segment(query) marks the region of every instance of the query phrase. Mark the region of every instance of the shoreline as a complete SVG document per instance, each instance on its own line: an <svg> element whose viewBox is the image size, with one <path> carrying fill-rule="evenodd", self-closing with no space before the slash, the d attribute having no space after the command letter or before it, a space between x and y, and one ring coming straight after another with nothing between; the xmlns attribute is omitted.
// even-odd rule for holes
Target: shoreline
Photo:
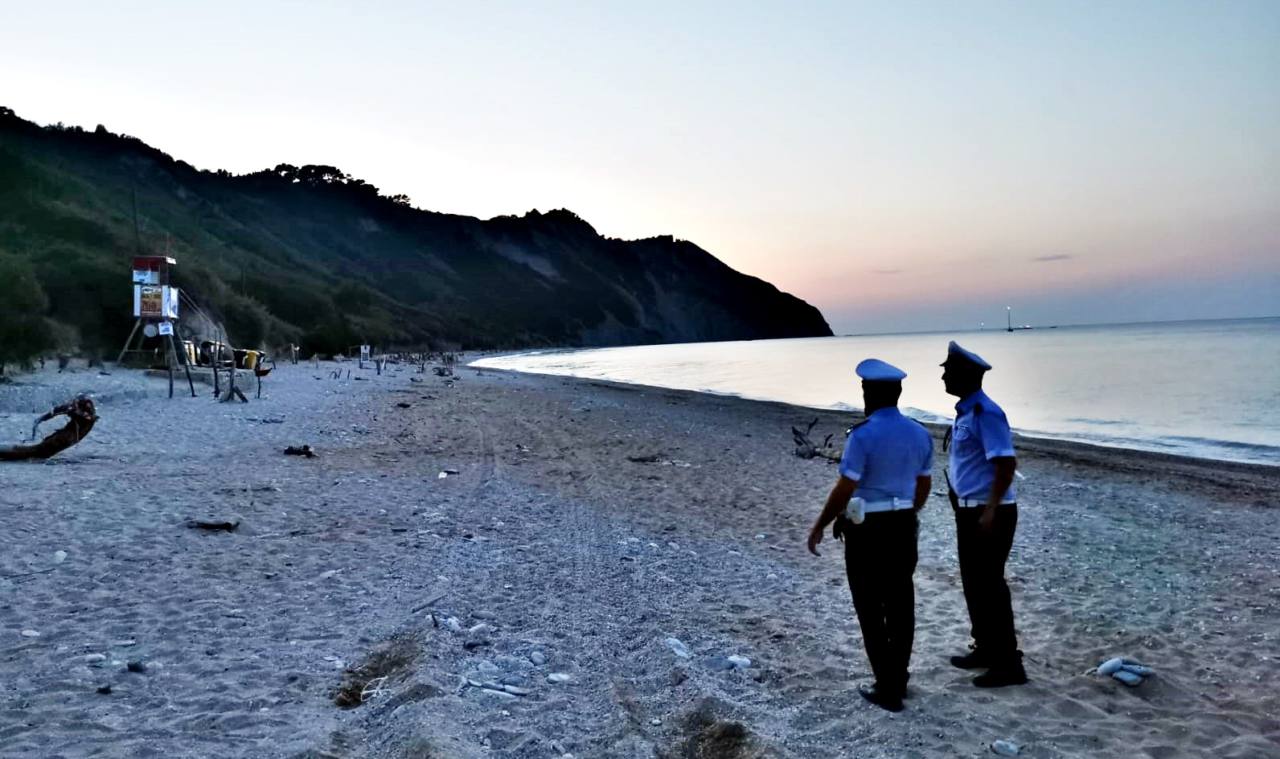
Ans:
<svg viewBox="0 0 1280 759"><path fill-rule="evenodd" d="M1015 440L1020 446L1025 443L1039 450L1061 449L1062 454L1082 456L1084 460L1095 461L1109 453L1130 457L1149 458L1152 463L1164 465L1184 465L1190 468L1214 466L1245 473L1280 475L1280 461L1275 464L1227 459L1218 459L1096 442L1056 436L1044 432L1029 434L1014 429ZM556 374L467 364L466 368L494 372L503 372L623 387L643 388L655 391L682 393L735 400L755 404L772 404L818 414L846 414L863 419L862 409L843 409L795 404L782 401L748 397L736 394L693 390L563 374ZM914 419L940 437L950 425L946 423L919 419ZM511 353L484 358L496 358L523 354ZM857 387L853 386L852 393L856 394Z"/></svg>
<svg viewBox="0 0 1280 759"><path fill-rule="evenodd" d="M248 405L165 397L166 384L132 374L35 377L22 396L57 397L68 388L109 382L114 391L90 437L47 463L2 464L0 555L0 700L0 742L17 755L132 757L145 750L177 757L359 759L719 756L723 759L990 756L992 740L1013 740L1031 759L1253 757L1280 750L1280 659L1274 655L1280 621L1280 526L1274 518L1280 479L1270 467L1208 465L1019 439L1021 516L1008 576L1031 685L981 693L945 661L968 641L951 521L935 453L935 490L921 516L916 642L907 712L890 716L862 702L855 687L869 676L837 546L824 541L819 559L804 551L805 534L835 476L834 463L795 458L789 428L819 416L815 437L843 433L851 413L585 379L464 368L448 379L400 367L330 378L325 366L281 366ZM1116 654L1139 658L1157 674L1134 690L1088 670ZM341 709L333 697L351 670L386 673L366 703ZM0 413L0 443L29 432L29 414ZM188 519L238 520L232 533L191 530ZM282 455L283 447L308 443L318 451L315 460ZM723 667L734 654L751 660L744 669Z"/></svg>

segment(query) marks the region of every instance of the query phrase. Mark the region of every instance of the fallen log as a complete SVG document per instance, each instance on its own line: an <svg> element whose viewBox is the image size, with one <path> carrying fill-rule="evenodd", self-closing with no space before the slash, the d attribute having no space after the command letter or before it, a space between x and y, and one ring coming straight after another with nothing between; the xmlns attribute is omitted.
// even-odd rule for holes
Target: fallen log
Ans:
<svg viewBox="0 0 1280 759"><path fill-rule="evenodd" d="M91 398L82 395L54 408L37 419L32 429L32 440L34 440L40 424L62 415L68 416L68 422L64 427L35 444L0 447L0 461L16 461L42 459L47 459L77 444L87 436L98 419L95 406Z"/></svg>

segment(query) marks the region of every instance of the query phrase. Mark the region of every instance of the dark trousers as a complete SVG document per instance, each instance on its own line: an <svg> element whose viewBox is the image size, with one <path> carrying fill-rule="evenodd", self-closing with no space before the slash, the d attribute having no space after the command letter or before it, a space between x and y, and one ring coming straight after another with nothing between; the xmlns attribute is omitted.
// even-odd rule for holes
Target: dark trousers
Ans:
<svg viewBox="0 0 1280 759"><path fill-rule="evenodd" d="M1018 513L1016 504L997 505L992 529L984 534L978 524L983 507L955 508L959 564L964 594L971 621L971 632L976 650L997 664L1012 663L1020 658L1014 625L1010 591L1005 576L1005 567L1012 545L1017 523Z"/></svg>
<svg viewBox="0 0 1280 759"><path fill-rule="evenodd" d="M918 518L913 510L870 513L859 526L845 521L845 553L847 576L866 651L878 688L899 695L905 693L915 625L913 576L917 562Z"/></svg>

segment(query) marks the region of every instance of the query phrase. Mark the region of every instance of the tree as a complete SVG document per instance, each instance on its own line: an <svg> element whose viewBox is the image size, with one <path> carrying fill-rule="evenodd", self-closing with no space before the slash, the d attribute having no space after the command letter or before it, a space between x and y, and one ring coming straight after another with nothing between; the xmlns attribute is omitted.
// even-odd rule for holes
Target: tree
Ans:
<svg viewBox="0 0 1280 759"><path fill-rule="evenodd" d="M26 362L51 347L53 340L52 330L44 314L48 306L48 300L29 262L16 256L0 253L0 376L3 376L5 364Z"/></svg>

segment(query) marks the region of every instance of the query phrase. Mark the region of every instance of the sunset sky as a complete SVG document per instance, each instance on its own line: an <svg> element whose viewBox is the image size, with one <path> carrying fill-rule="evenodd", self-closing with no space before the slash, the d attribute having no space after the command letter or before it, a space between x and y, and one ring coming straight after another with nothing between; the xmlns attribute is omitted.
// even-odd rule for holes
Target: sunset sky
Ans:
<svg viewBox="0 0 1280 759"><path fill-rule="evenodd" d="M0 2L0 103L41 124L58 121L130 134L201 168L246 172L281 163L329 163L428 209L486 217L565 207L606 235L628 239L671 233L820 307L837 333L954 328L1003 322L1006 304L1020 323L1051 324L1280 314L1280 2L661 3L217 2Z"/></svg>

